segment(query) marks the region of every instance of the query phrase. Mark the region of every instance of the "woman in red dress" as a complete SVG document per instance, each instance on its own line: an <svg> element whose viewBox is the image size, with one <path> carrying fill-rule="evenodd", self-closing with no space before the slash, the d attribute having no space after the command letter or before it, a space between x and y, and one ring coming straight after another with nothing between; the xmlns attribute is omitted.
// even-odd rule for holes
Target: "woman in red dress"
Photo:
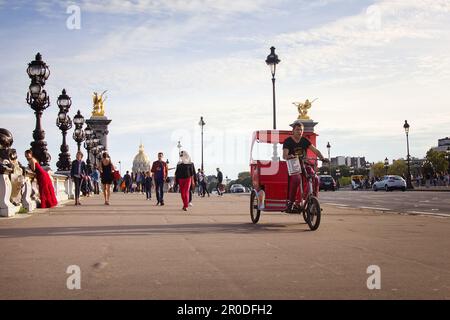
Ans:
<svg viewBox="0 0 450 320"><path fill-rule="evenodd" d="M30 168L36 175L37 182L39 187L39 191L41 203L41 208L50 208L56 206L58 203L56 198L54 189L52 181L49 175L40 165L37 160L33 158L31 150L25 151L25 156L29 163Z"/></svg>

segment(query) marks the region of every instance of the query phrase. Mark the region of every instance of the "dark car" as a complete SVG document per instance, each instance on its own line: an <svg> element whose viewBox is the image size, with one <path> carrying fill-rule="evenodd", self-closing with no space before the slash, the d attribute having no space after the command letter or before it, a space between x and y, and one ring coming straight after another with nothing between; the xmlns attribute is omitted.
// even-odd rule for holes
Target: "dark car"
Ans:
<svg viewBox="0 0 450 320"><path fill-rule="evenodd" d="M330 190L335 191L336 189L336 183L332 176L328 175L320 175L319 178L319 190Z"/></svg>

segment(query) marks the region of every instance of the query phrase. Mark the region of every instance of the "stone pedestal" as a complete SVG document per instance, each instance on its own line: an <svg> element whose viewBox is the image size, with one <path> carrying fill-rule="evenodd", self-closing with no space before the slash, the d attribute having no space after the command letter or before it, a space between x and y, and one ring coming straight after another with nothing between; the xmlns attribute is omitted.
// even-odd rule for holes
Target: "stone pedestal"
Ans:
<svg viewBox="0 0 450 320"><path fill-rule="evenodd" d="M64 183L64 190L68 197L68 199L74 199L74 185L72 180L70 177L70 171L57 171L56 174L66 176L67 178Z"/></svg>
<svg viewBox="0 0 450 320"><path fill-rule="evenodd" d="M20 207L18 206L14 206L10 201L12 187L11 182L8 175L4 174L0 175L0 216L3 217L10 217L14 216L18 211L19 213Z"/></svg>
<svg viewBox="0 0 450 320"><path fill-rule="evenodd" d="M96 137L100 139L100 143L104 146L105 150L108 150L107 138L108 132L109 134L108 127L108 126L112 120L109 119L105 116L91 116L91 118L86 120L86 124L90 126L90 127L93 131L95 133ZM92 153L91 156L93 156Z"/></svg>
<svg viewBox="0 0 450 320"><path fill-rule="evenodd" d="M31 198L31 196L33 192L33 187L31 182L29 178L26 178L22 190L22 207L29 212L30 212L36 209L37 205L36 201L35 200Z"/></svg>
<svg viewBox="0 0 450 320"><path fill-rule="evenodd" d="M56 174L51 175L52 178L55 191L56 199L57 197L58 202L66 200L70 199L69 198L66 187L66 181L69 179L68 176L54 173Z"/></svg>

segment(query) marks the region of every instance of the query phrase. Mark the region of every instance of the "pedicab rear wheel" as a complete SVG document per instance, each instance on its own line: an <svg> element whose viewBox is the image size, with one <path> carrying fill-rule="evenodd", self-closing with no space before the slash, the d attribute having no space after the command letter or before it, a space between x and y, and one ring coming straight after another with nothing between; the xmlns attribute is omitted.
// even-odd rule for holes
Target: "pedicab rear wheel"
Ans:
<svg viewBox="0 0 450 320"><path fill-rule="evenodd" d="M260 216L261 210L258 209L258 201L257 196L255 191L254 190L251 192L250 201L250 213L251 219L254 224L258 223Z"/></svg>
<svg viewBox="0 0 450 320"><path fill-rule="evenodd" d="M308 200L306 207L304 211L304 219L306 213L306 219L305 219L308 225L312 231L317 230L320 224L321 218L321 211L320 204L317 198L313 196L311 196Z"/></svg>

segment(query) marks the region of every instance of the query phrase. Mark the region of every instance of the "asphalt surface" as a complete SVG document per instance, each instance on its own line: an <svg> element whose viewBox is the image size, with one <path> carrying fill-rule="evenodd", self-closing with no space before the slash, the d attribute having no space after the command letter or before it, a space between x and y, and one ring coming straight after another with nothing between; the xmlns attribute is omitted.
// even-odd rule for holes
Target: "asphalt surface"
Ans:
<svg viewBox="0 0 450 320"><path fill-rule="evenodd" d="M74 203L48 210L39 210L31 216L20 215L15 218L0 219L0 294L3 299L289 299L450 299L450 218L435 216L417 216L383 213L371 210L344 208L324 205L322 223L317 231L311 232L300 216L280 213L263 213L259 225L250 223L248 195L226 195L222 197L194 198L194 205L187 213L182 211L179 195L166 194L166 206L160 207L136 194L113 194L110 206L103 206L100 196L82 200L83 205L75 207ZM68 290L66 269L73 264L81 269L80 290ZM380 271L381 289L368 290L368 266L379 265Z"/></svg>
<svg viewBox="0 0 450 320"><path fill-rule="evenodd" d="M322 203L340 207L347 207L379 210L387 212L391 211L400 213L430 215L438 215L450 217L450 192L435 192L431 191L427 192L394 191L390 192L380 191L344 191L340 190L335 192L329 191L320 191L320 198Z"/></svg>

